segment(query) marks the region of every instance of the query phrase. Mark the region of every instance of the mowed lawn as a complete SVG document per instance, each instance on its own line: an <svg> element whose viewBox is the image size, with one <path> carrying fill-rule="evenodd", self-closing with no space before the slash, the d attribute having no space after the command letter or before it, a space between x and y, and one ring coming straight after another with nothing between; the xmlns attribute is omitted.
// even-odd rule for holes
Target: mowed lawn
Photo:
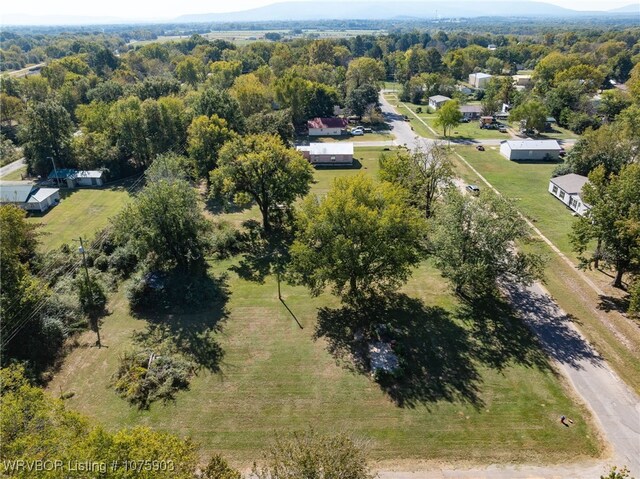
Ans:
<svg viewBox="0 0 640 479"><path fill-rule="evenodd" d="M193 315L178 315L167 319L187 330L200 332L196 342L203 350L220 348L223 352L218 371L202 368L192 380L189 390L178 393L176 403L153 404L149 411L139 411L117 396L108 386L122 353L132 346L131 333L146 329L146 320L130 317L124 293L118 292L110 303L111 314L105 318L102 330L104 349L85 347L95 341L92 332L84 335L48 388L54 394L74 392L67 404L111 429L142 424L193 438L200 446L204 458L217 451L239 466L249 466L277 431L294 431L312 426L322 432L345 431L369 441L371 458L383 463L409 467L417 461L429 460L477 463L510 462L558 462L596 456L602 451L586 410L571 399L566 384L550 367L525 327L501 307L480 318L451 294L449 286L429 262L421 263L403 290L411 307L401 318L401 324L410 325L406 347L420 373L411 376L412 381L401 390L384 390L368 376L354 371L348 358L339 360L328 351L325 339L313 339L320 307L339 308L339 300L328 293L313 299L304 288L282 284L283 304L278 299L275 279L269 275L262 284L242 279L237 267L242 258L211 262L211 275L225 275L230 298L225 306L227 314L215 332L209 331L216 323L220 308ZM377 172L380 149L357 151L361 168L316 171L315 194L325 194L333 177ZM568 429L558 422L561 414L573 418L576 424Z"/></svg>
<svg viewBox="0 0 640 479"><path fill-rule="evenodd" d="M473 147L459 147L455 150L464 158L500 192L506 197L513 201L514 205L528 218L564 253L571 258L576 259L575 255L572 251L569 236L572 226L576 219L565 205L548 192L549 181L553 171L559 165L554 162L546 162L538 163L509 161L500 154L498 147L486 147L486 151L478 151ZM479 187L483 188L485 184L480 183Z"/></svg>
<svg viewBox="0 0 640 479"><path fill-rule="evenodd" d="M41 225L38 230L43 250L47 251L56 248L81 236L86 239L91 239L96 232L107 225L110 218L116 215L122 208L129 198L128 183L122 186L116 186L97 189L60 189L61 202L42 214L31 214L28 218L29 222Z"/></svg>

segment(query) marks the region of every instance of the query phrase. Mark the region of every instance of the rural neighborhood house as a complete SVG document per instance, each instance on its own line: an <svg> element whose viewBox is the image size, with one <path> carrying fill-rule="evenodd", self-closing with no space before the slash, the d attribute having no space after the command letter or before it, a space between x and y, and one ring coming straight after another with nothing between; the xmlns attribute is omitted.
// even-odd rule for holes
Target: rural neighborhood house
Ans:
<svg viewBox="0 0 640 479"><path fill-rule="evenodd" d="M28 182L0 182L0 204L5 205L12 204L29 211L35 211L44 212L60 201L59 189L55 188L40 188Z"/></svg>
<svg viewBox="0 0 640 479"><path fill-rule="evenodd" d="M66 182L66 187L71 188L79 186L102 186L106 180L106 175L104 171L94 170L90 170L86 171L82 170L66 169L60 169L50 173L47 179L61 182Z"/></svg>
<svg viewBox="0 0 640 479"><path fill-rule="evenodd" d="M341 118L315 118L307 122L309 136L341 136L348 125L348 120Z"/></svg>
<svg viewBox="0 0 640 479"><path fill-rule="evenodd" d="M588 182L588 177L575 174L568 174L552 178L549 183L549 192L565 204L572 210L578 214L583 215L588 211L590 207L584 203L580 195L584 184Z"/></svg>
<svg viewBox="0 0 640 479"><path fill-rule="evenodd" d="M308 146L298 146L297 148L310 163L314 165L339 165L350 166L353 164L354 144L350 142L346 143L312 143Z"/></svg>
<svg viewBox="0 0 640 479"><path fill-rule="evenodd" d="M429 106L434 109L438 109L444 105L447 101L451 100L451 98L441 95L437 95L429 97Z"/></svg>

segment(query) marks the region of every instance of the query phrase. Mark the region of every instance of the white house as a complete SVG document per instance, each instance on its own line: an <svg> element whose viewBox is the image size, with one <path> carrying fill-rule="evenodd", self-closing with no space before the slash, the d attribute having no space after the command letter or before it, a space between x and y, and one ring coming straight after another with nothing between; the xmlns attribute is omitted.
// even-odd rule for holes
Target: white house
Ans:
<svg viewBox="0 0 640 479"><path fill-rule="evenodd" d="M307 146L298 146L296 149L301 152L306 159L313 165L331 165L350 166L353 164L354 148L354 144L350 142L338 142L334 143L312 143Z"/></svg>
<svg viewBox="0 0 640 479"><path fill-rule="evenodd" d="M550 160L558 160L562 149L556 140L509 140L502 143L500 147L500 153L509 160L529 160L533 161Z"/></svg>
<svg viewBox="0 0 640 479"><path fill-rule="evenodd" d="M565 204L572 210L580 215L584 215L589 209L589 205L585 204L581 197L581 192L583 187L588 181L587 177L575 174L569 174L551 178L549 184L549 192Z"/></svg>
<svg viewBox="0 0 640 479"><path fill-rule="evenodd" d="M0 182L0 204L5 205L12 204L26 210L43 212L60 201L59 189L55 188L41 188L29 182Z"/></svg>
<svg viewBox="0 0 640 479"><path fill-rule="evenodd" d="M441 95L437 95L429 97L428 102L429 106L434 109L438 109L448 101L452 99L451 98Z"/></svg>
<svg viewBox="0 0 640 479"><path fill-rule="evenodd" d="M341 118L315 118L307 122L308 131L309 136L341 136L348 125L348 120Z"/></svg>
<svg viewBox="0 0 640 479"><path fill-rule="evenodd" d="M484 73L478 72L480 73L474 73L469 75L469 83L474 87L480 89L484 89L489 81L492 77L492 75Z"/></svg>

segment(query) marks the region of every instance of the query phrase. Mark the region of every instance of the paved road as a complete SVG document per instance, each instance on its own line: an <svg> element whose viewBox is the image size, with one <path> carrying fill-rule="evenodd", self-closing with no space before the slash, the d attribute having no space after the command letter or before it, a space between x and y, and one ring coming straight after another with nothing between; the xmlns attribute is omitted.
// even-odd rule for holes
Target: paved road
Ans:
<svg viewBox="0 0 640 479"><path fill-rule="evenodd" d="M433 142L434 140L417 137L415 132L412 130L409 122L405 121L403 116L397 113L395 109L386 99L381 92L379 99L384 117L392 125L392 131L396 137L396 144L401 145L406 145L411 149L417 144L416 138L423 142ZM473 145L498 146L505 140L501 139L478 139L458 140L452 139L449 143L457 145ZM575 144L576 139L557 140L562 146L571 146ZM428 125L418 117L415 117L420 121L429 129Z"/></svg>
<svg viewBox="0 0 640 479"><path fill-rule="evenodd" d="M0 178L13 172L18 170L24 166L25 165L24 158L22 158L0 168Z"/></svg>
<svg viewBox="0 0 640 479"><path fill-rule="evenodd" d="M565 377L592 412L594 418L611 449L611 458L604 461L592 461L556 466L490 466L472 469L435 469L413 472L379 471L381 479L405 479L466 478L567 478L596 478L605 472L610 464L629 466L632 477L640 477L640 398L624 384L579 332L568 316L562 311L539 283L526 287L509 283L504 289L512 303L539 338L543 347ZM381 97L382 109L385 117L389 119L398 141L412 148L420 141L408 125L386 100Z"/></svg>

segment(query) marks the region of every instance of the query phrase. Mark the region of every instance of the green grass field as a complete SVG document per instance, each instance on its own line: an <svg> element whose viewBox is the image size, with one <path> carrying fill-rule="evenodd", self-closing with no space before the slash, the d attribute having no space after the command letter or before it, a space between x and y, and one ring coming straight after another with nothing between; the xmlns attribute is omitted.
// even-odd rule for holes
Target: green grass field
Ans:
<svg viewBox="0 0 640 479"><path fill-rule="evenodd" d="M460 461L471 463L514 462L555 462L599 455L601 448L586 411L572 401L562 380L550 368L527 329L502 305L473 310L458 301L432 264L419 264L403 292L407 295L401 313L395 313L409 359L408 378L398 389L384 389L368 376L354 371L348 358L339 360L328 351L326 339L313 339L319 307L339 308L338 299L327 294L312 299L304 288L282 285L284 304L278 300L275 278L268 276L262 284L245 280L237 266L241 258L211 262L212 275L227 275L229 298L222 321L219 304L204 313L166 318L179 331L189 334L204 352L218 347L224 352L216 368L202 368L192 380L189 390L179 393L175 403L152 405L149 411L137 411L107 387L121 354L131 346L131 333L146 329L146 320L131 317L122 291L113 297L101 331L105 349L82 347L94 341L93 333L85 334L49 386L51 393L74 392L67 404L111 429L141 424L191 437L201 445L204 457L215 450L239 465L249 466L276 431L300 430L311 425L323 433L344 430L369 441L373 459L407 467L419 460ZM316 169L313 194L324 194L334 177L366 173L376 176L380 148L357 149L360 169ZM562 427L557 419L562 413L577 421L573 428Z"/></svg>
<svg viewBox="0 0 640 479"><path fill-rule="evenodd" d="M549 180L558 163L552 162L537 163L509 161L500 155L498 147L487 147L485 151L478 151L472 147L460 147L455 150L462 156L501 193L513 201L515 206L526 216L564 253L571 258L576 259L575 255L572 251L568 235L571 230L572 225L576 220L568 208L548 192ZM481 188L484 184L478 183Z"/></svg>
<svg viewBox="0 0 640 479"><path fill-rule="evenodd" d="M42 226L38 229L43 250L54 249L79 237L91 239L96 232L108 224L109 219L117 214L129 198L126 185L99 189L78 189L72 190L62 189L60 193L61 199L60 203L42 214L33 214L29 216L28 221Z"/></svg>
<svg viewBox="0 0 640 479"><path fill-rule="evenodd" d="M24 174L25 176L26 174L26 166L25 166L13 172L0 177L0 180L5 181L21 181Z"/></svg>

